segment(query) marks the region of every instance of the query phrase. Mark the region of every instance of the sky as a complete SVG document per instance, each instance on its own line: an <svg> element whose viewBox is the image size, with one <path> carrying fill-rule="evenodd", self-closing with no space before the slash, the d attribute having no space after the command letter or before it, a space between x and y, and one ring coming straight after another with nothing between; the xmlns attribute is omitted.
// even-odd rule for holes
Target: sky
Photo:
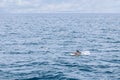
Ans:
<svg viewBox="0 0 120 80"><path fill-rule="evenodd" d="M120 13L120 0L0 0L0 13L46 13L67 12L83 13Z"/></svg>

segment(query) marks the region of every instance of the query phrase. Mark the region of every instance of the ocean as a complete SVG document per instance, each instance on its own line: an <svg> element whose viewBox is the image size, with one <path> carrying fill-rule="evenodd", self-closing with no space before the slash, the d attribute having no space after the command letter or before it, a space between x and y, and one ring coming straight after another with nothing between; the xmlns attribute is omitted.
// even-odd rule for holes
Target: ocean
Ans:
<svg viewBox="0 0 120 80"><path fill-rule="evenodd" d="M48 13L42 14L1 14L0 17L0 80L120 80L120 14L90 14L68 13ZM82 51L82 55L78 56L71 56L70 54L76 51L77 50Z"/></svg>

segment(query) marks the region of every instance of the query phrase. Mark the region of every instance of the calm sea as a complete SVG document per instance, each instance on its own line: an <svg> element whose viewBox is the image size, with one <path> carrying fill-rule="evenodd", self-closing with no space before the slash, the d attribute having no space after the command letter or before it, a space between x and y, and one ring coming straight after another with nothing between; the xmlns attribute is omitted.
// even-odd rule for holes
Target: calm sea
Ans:
<svg viewBox="0 0 120 80"><path fill-rule="evenodd" d="M72 13L70 14L68 13L64 14L60 13L62 14L8 14L10 15L5 14L1 14L0 17L0 80L120 80L120 14L76 14ZM79 50L84 54L80 56L71 56L70 54L76 51L76 50Z"/></svg>

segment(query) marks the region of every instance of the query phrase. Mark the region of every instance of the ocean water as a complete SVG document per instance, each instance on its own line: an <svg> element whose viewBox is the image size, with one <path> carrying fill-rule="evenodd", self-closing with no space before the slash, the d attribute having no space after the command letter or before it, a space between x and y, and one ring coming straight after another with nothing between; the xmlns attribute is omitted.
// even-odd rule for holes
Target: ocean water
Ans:
<svg viewBox="0 0 120 80"><path fill-rule="evenodd" d="M120 80L120 14L71 14L64 14L59 14L5 14L1 14L0 17L0 80ZM79 56L71 56L70 54L76 51L77 50L78 50L82 51L83 55Z"/></svg>

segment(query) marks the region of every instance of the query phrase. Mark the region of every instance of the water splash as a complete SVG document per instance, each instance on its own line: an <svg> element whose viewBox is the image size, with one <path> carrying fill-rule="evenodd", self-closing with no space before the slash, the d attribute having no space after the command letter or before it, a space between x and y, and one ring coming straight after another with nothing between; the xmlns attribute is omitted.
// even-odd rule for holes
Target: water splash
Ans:
<svg viewBox="0 0 120 80"><path fill-rule="evenodd" d="M90 51L82 51L82 55L91 55Z"/></svg>

